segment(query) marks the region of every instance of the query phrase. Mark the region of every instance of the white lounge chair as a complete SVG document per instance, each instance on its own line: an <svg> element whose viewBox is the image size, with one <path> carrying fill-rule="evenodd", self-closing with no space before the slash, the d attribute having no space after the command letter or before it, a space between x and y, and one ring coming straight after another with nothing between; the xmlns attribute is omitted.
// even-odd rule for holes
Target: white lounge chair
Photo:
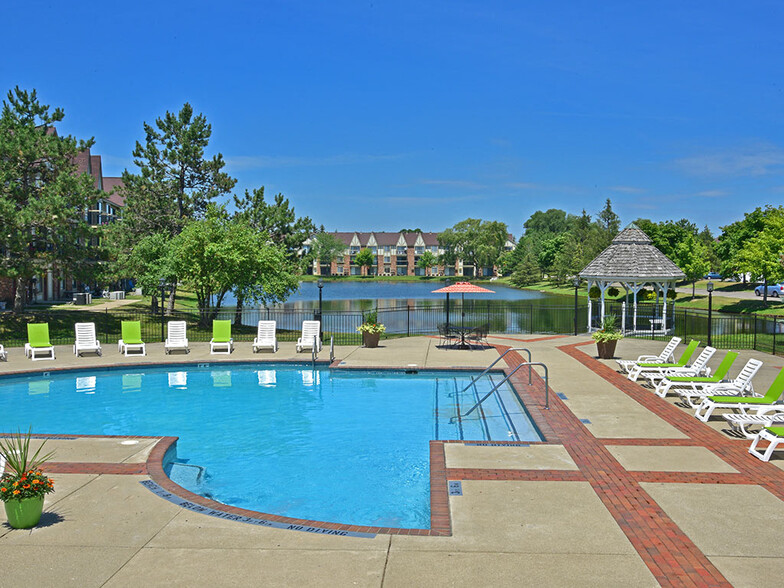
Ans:
<svg viewBox="0 0 784 588"><path fill-rule="evenodd" d="M728 408L738 411L742 414L746 414L750 410L759 410L773 405L779 401L784 393L784 369L782 369L772 383L764 396L744 396L734 388L729 388L729 394L724 394L724 386L717 386L715 394L704 398L695 412L695 416L704 422L708 421L715 409L720 408Z"/></svg>
<svg viewBox="0 0 784 588"><path fill-rule="evenodd" d="M100 343L96 336L95 323L75 323L75 332L76 338L73 347L74 354L78 356L83 352L94 352L102 356L102 351Z"/></svg>
<svg viewBox="0 0 784 588"><path fill-rule="evenodd" d="M627 378L632 381L636 381L643 371L653 368L661 369L662 368L674 368L687 367L689 361L699 345L699 340L690 341L677 362L669 363L652 363L644 362L638 363L630 367Z"/></svg>
<svg viewBox="0 0 784 588"><path fill-rule="evenodd" d="M711 369L707 367L707 363L715 353L716 349L708 346L702 351L692 365L686 367L664 368L646 368L638 374L645 378L654 388L658 381L666 377L687 377L710 376Z"/></svg>
<svg viewBox="0 0 784 588"><path fill-rule="evenodd" d="M731 429L741 434L748 439L753 439L759 431L755 430L750 430L749 427L756 426L762 427L769 426L779 426L784 425L784 406L780 405L762 407L756 414L742 413L729 413L721 415L730 425Z"/></svg>
<svg viewBox="0 0 784 588"><path fill-rule="evenodd" d="M749 453L757 457L763 461L769 461L772 453L780 443L784 442L784 426L766 426L756 435L749 449ZM766 440L769 444L764 452L756 450L758 443L762 440Z"/></svg>
<svg viewBox="0 0 784 588"><path fill-rule="evenodd" d="M749 359L736 378L728 382L712 383L698 383L693 385L689 388L676 390L681 399L685 401L692 408L698 408L705 397L720 395L727 396L753 396L753 390L752 379L762 366L761 360Z"/></svg>
<svg viewBox="0 0 784 588"><path fill-rule="evenodd" d="M301 337L297 340L296 347L296 351L299 352L305 349L313 349L314 343L315 342L317 352L321 351L320 328L320 321L312 320L307 320L302 322L302 330Z"/></svg>
<svg viewBox="0 0 784 588"><path fill-rule="evenodd" d="M738 356L738 353L730 351L725 356L713 375L709 377L702 377L690 376L684 377L674 376L666 377L659 381L654 393L663 398L667 395L671 388L675 389L682 388L690 388L696 390L701 386L707 383L721 383L726 377L733 363Z"/></svg>
<svg viewBox="0 0 784 588"><path fill-rule="evenodd" d="M631 367L639 363L665 363L674 361L674 352L677 346L681 342L681 338L677 337L672 337L671 339L659 355L641 355L635 360L624 360L622 359L616 360L621 371L628 373Z"/></svg>
<svg viewBox="0 0 784 588"><path fill-rule="evenodd" d="M278 347L278 344L276 336L276 321L272 320L259 320L257 327L257 335L252 344L252 350L254 353L261 350L261 349L268 348L272 349L273 353L277 351Z"/></svg>
<svg viewBox="0 0 784 588"><path fill-rule="evenodd" d="M189 346L187 336L187 326L185 321L169 321L167 325L167 337L165 341L165 353L169 354L172 350L183 349L189 354Z"/></svg>
<svg viewBox="0 0 784 588"><path fill-rule="evenodd" d="M8 361L7 360L7 353L4 349L3 345L0 344L0 360Z"/></svg>

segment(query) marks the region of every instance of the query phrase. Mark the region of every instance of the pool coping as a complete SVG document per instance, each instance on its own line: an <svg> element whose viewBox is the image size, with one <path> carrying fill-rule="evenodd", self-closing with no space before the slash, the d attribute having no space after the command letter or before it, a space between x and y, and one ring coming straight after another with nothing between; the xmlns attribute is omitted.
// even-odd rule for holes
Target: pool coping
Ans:
<svg viewBox="0 0 784 588"><path fill-rule="evenodd" d="M194 493L175 483L165 474L164 465L172 452L176 452L177 436L98 435L92 434L37 434L33 436L44 438L58 438L157 439L144 464L89 462L50 462L45 465L44 470L51 473L80 473L134 475L146 475L156 485L177 500L169 500L180 507L227 519L291 530L322 534L371 537L377 534L425 536L452 536L452 530L449 489L450 475L455 480L471 479L463 470L446 468L445 443L471 444L490 443L494 445L517 446L558 443L557 436L540 411L534 398L510 379L508 383L521 402L543 440L539 441L429 440L430 528L412 528L357 525L282 516L228 505ZM86 369L105 371L141 367L145 368L187 366L212 363L201 360L158 363L147 362L95 367L71 366L47 369L28 370L0 375L0 379L5 377L26 376L51 372L82 371ZM406 367L340 365L340 361L317 360L316 364L327 369L352 371L419 372L482 372L480 367L418 367L414 370ZM267 361L223 360L215 364L271 364ZM313 362L298 360L283 360L273 363L307 365ZM488 373L510 374L510 368L492 368ZM155 488L145 485L147 489L159 495Z"/></svg>

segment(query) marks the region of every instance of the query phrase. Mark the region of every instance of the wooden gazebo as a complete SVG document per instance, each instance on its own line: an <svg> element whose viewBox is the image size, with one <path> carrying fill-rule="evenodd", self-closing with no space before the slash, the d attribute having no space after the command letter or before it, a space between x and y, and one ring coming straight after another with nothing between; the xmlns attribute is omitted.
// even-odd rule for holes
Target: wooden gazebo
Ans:
<svg viewBox="0 0 784 588"><path fill-rule="evenodd" d="M600 289L600 317L603 321L605 314L605 294L607 289L614 284L620 284L625 288L628 296L630 291L633 295L634 313L631 329L625 326L625 312L623 328L627 331L637 331L637 293L648 284L653 285L658 297L660 291L663 296L663 306L661 324L661 329L666 331L667 305L667 293L669 289L674 289L676 281L684 279L685 275L678 266L654 246L650 238L640 229L632 223L620 232L608 247L604 250L577 275L587 282L588 291L595 285ZM592 331L592 304L588 306L588 331Z"/></svg>

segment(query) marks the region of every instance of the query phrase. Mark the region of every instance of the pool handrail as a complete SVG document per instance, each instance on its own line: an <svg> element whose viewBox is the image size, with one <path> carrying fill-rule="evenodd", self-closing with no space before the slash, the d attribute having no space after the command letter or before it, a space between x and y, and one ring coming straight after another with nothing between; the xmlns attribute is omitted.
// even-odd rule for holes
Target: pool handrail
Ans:
<svg viewBox="0 0 784 588"><path fill-rule="evenodd" d="M509 348L478 375L472 379L470 383L463 388L458 394L462 394L464 392L484 375L488 373L495 365L509 353L513 351L525 351L528 355L528 363L530 364L532 360L531 351L526 348ZM532 382L531 375L531 369L529 364L529 386Z"/></svg>
<svg viewBox="0 0 784 588"><path fill-rule="evenodd" d="M314 335L313 339L314 339L312 347L312 365L314 369L315 367L316 360L317 358L317 354L318 336Z"/></svg>
<svg viewBox="0 0 784 588"><path fill-rule="evenodd" d="M334 363L335 358L334 351L334 335L330 337L330 364Z"/></svg>
<svg viewBox="0 0 784 588"><path fill-rule="evenodd" d="M545 367L545 409L549 410L549 375L547 366L541 362L523 362L517 366L497 384L470 409L466 413L460 414L450 419L452 421L456 418L463 418L468 416L488 398L503 384L515 374L517 370L526 365L530 367L534 365Z"/></svg>

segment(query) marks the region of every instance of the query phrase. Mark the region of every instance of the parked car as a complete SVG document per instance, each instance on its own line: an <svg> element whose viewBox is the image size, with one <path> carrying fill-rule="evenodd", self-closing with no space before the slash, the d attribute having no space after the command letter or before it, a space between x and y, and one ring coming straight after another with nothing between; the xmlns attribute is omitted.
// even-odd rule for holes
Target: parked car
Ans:
<svg viewBox="0 0 784 588"><path fill-rule="evenodd" d="M722 275L717 272L710 272L704 276L704 279L713 280L722 279Z"/></svg>
<svg viewBox="0 0 784 588"><path fill-rule="evenodd" d="M778 283L778 284L767 285L767 295L775 298L784 297L784 283ZM756 296L763 296L764 285L758 285L754 291Z"/></svg>

